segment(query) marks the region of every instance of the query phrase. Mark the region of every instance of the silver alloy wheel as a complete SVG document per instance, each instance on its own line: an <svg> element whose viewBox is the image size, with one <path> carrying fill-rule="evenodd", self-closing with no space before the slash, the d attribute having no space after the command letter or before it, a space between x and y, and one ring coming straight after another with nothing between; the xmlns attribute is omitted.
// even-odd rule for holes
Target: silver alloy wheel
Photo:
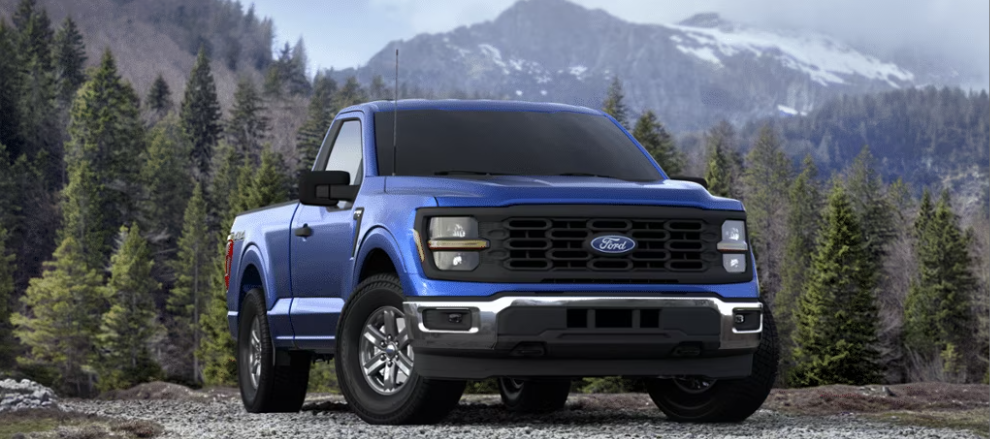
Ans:
<svg viewBox="0 0 990 439"><path fill-rule="evenodd" d="M413 352L404 314L397 308L390 306L384 306L374 311L364 324L359 349L359 358L365 380L375 392L386 396L398 392L410 378L413 368Z"/></svg>
<svg viewBox="0 0 990 439"><path fill-rule="evenodd" d="M261 374L262 348L260 322L257 316L252 322L250 334L249 361L249 374L252 385L256 390L259 386Z"/></svg>
<svg viewBox="0 0 990 439"><path fill-rule="evenodd" d="M717 380L713 379L689 378L674 378L673 381L676 386L681 390L690 394L700 394L710 390Z"/></svg>

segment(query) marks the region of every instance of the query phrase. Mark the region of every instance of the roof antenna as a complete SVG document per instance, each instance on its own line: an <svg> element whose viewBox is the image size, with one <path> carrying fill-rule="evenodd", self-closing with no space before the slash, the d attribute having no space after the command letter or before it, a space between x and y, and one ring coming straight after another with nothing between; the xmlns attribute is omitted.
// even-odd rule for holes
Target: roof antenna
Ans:
<svg viewBox="0 0 990 439"><path fill-rule="evenodd" d="M393 170L392 175L395 176L397 167L397 122L399 86L398 74L399 64L399 52L396 48L395 78L394 103L395 106L393 120Z"/></svg>

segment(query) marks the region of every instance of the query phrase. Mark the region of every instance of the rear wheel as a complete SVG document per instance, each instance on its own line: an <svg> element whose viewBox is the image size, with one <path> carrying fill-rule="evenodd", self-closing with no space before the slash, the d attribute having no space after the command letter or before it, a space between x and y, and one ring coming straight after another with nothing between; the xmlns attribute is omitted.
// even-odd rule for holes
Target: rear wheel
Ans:
<svg viewBox="0 0 990 439"><path fill-rule="evenodd" d="M768 397L777 376L778 350L776 327L770 309L764 305L763 316L763 331L760 344L754 355L751 375L743 379L719 380L700 378L653 379L646 381L647 391L657 406L669 419L680 422L740 422L746 419L759 409Z"/></svg>
<svg viewBox="0 0 990 439"><path fill-rule="evenodd" d="M253 413L298 412L302 405L306 394L312 357L308 352L287 352L288 364L277 365L275 360L276 352L271 341L263 290L255 289L245 295L239 318L237 346L237 362L238 380L243 403L247 411Z"/></svg>
<svg viewBox="0 0 990 439"><path fill-rule="evenodd" d="M371 424L425 424L438 422L457 405L465 387L465 381L427 380L416 373L413 353L402 307L403 296L399 280L394 274L373 276L360 284L345 304L338 330L337 369L338 381L345 399L359 417Z"/></svg>
<svg viewBox="0 0 990 439"><path fill-rule="evenodd" d="M501 398L505 406L511 411L521 413L545 413L559 410L564 407L572 384L569 380L539 380L525 381L504 377L499 377L499 387Z"/></svg>

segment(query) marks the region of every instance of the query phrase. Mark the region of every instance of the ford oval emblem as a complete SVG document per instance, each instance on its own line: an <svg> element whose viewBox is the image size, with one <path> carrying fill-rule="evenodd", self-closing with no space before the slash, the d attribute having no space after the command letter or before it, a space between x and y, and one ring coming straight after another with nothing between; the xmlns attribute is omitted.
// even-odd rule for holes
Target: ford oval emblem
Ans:
<svg viewBox="0 0 990 439"><path fill-rule="evenodd" d="M636 241L623 235L604 235L593 238L590 242L591 249L598 253L610 255L618 255L630 252L636 248Z"/></svg>

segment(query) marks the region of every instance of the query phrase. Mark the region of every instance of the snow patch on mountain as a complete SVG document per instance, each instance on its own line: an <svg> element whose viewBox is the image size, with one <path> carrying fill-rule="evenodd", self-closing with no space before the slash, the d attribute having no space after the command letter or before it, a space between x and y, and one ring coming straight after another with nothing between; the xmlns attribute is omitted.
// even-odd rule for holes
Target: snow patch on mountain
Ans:
<svg viewBox="0 0 990 439"><path fill-rule="evenodd" d="M500 50L489 44L478 44L479 49L492 60L493 63L502 68L503 73L508 74L509 72L507 65L502 59L501 52Z"/></svg>
<svg viewBox="0 0 990 439"><path fill-rule="evenodd" d="M898 81L909 82L914 81L914 74L894 64L881 61L876 58L857 51L829 37L818 34L790 34L760 30L737 25L706 28L675 24L665 26L692 40L688 42L678 35L670 36L680 51L710 62L719 59L715 52L730 57L746 51L758 57L773 56L784 66L805 73L814 81L825 86L832 84L846 84L845 75L854 75L886 82L893 87L899 88Z"/></svg>

